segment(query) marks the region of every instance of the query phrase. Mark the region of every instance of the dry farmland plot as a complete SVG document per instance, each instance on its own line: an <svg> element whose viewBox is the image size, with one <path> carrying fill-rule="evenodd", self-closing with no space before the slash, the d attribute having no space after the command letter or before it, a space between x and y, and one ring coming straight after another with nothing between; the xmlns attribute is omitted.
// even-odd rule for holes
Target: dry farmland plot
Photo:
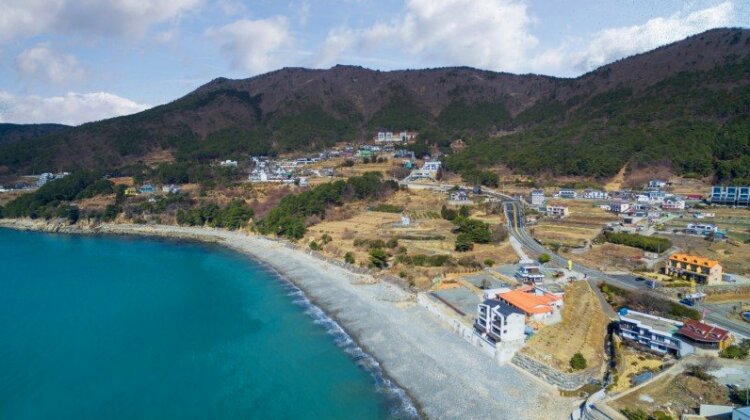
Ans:
<svg viewBox="0 0 750 420"><path fill-rule="evenodd" d="M522 350L526 354L561 371L566 371L570 370L569 361L576 352L580 352L587 360L589 368L598 369L602 366L604 359L604 345L606 330L609 320L605 314L594 292L586 281L579 281L571 284L565 288L564 305L562 313L562 321L554 325L545 327L530 338Z"/></svg>
<svg viewBox="0 0 750 420"><path fill-rule="evenodd" d="M582 246L586 241L590 241L598 235L606 223L619 220L617 217L595 206L592 201L574 200L554 200L549 204L567 206L571 213L567 218L559 219L543 218L533 229L533 236L545 243L558 243L564 245L576 247Z"/></svg>
<svg viewBox="0 0 750 420"><path fill-rule="evenodd" d="M606 243L599 245L594 245L589 249L583 252L561 252L561 255L583 265L601 270L611 270L616 268L631 269L633 264L643 257L644 253L641 249L616 244Z"/></svg>

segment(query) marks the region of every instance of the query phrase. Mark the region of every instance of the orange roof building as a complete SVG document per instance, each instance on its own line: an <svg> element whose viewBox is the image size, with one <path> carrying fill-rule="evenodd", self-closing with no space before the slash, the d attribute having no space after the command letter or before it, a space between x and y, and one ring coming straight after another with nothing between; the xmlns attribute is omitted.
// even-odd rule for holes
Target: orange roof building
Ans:
<svg viewBox="0 0 750 420"><path fill-rule="evenodd" d="M496 295L498 299L522 311L528 317L534 319L539 319L547 317L553 314L557 308L561 307L563 303L563 297L532 286L524 286L517 289Z"/></svg>
<svg viewBox="0 0 750 420"><path fill-rule="evenodd" d="M666 263L665 272L669 275L680 277L690 280L694 280L698 283L710 285L722 282L722 267L718 261L702 257L679 253L677 253L670 256Z"/></svg>

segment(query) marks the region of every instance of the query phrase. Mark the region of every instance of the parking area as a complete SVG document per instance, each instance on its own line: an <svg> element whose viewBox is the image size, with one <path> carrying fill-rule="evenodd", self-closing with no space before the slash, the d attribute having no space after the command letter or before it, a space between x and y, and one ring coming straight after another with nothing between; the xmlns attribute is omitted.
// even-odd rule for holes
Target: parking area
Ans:
<svg viewBox="0 0 750 420"><path fill-rule="evenodd" d="M460 286L433 292L433 295L453 309L458 311L462 315L473 317L477 310L477 306L482 298L464 286Z"/></svg>

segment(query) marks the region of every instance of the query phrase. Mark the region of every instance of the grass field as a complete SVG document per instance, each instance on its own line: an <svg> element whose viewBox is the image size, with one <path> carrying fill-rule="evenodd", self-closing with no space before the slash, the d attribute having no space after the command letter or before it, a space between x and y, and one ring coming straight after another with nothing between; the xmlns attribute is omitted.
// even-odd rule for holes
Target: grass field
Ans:
<svg viewBox="0 0 750 420"><path fill-rule="evenodd" d="M609 322L594 292L586 281L579 281L571 284L565 288L564 304L561 322L551 326L547 326L531 337L521 351L528 355L557 369L564 371L570 370L569 361L576 352L580 352L585 358L590 369L600 369L604 361L604 345L607 326Z"/></svg>

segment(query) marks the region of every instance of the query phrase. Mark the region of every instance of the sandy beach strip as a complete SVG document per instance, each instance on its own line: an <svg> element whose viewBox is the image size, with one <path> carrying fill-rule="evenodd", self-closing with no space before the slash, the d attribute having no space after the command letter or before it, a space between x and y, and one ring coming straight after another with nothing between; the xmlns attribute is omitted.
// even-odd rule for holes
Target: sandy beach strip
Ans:
<svg viewBox="0 0 750 420"><path fill-rule="evenodd" d="M445 419L567 419L573 409L572 400L559 397L556 389L533 379L509 365L501 366L454 333L426 310L417 305L414 295L390 283L376 281L372 276L356 274L273 240L264 237L215 229L161 225L102 224L94 228L66 227L53 229L62 233L85 233L139 235L191 239L218 243L247 255L275 269L301 289L313 303L321 308L347 331L361 347L379 361L386 374L407 391L428 418ZM51 230L44 222L0 219L0 227L33 230Z"/></svg>

